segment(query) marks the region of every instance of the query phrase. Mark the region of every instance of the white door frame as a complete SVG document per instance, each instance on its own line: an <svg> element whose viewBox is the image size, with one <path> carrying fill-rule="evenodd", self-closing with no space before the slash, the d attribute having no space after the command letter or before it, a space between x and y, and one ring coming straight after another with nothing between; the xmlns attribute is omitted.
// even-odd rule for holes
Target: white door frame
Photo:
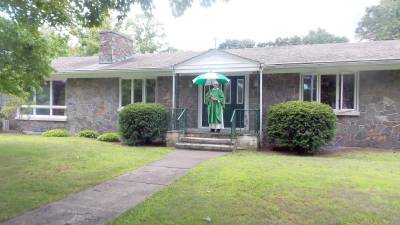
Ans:
<svg viewBox="0 0 400 225"><path fill-rule="evenodd" d="M202 86L198 86L198 128L202 129L203 128L209 128L207 127L203 127L202 124L202 115L203 99ZM249 77L251 72L249 72L245 74L241 74L227 75L228 77L231 76L245 76L245 100L244 109L247 110L249 109ZM249 128L249 123L246 123L245 129L248 130ZM246 120L246 114L245 116L245 122Z"/></svg>

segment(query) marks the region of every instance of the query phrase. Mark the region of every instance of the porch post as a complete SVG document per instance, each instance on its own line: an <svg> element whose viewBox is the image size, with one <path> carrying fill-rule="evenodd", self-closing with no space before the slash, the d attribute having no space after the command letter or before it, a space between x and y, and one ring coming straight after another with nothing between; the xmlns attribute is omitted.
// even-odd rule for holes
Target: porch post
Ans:
<svg viewBox="0 0 400 225"><path fill-rule="evenodd" d="M259 130L260 146L262 146L263 134L263 127L262 129L263 121L263 100L262 94L263 90L263 81L262 77L263 71L263 67L264 66L260 65L259 75L260 83L259 87L260 89L259 94L260 92L259 101L260 99L259 105L259 109L260 113L259 118L260 116L259 123Z"/></svg>
<svg viewBox="0 0 400 225"><path fill-rule="evenodd" d="M175 99L176 85L176 76L174 68L172 68L172 108L174 109L176 105Z"/></svg>

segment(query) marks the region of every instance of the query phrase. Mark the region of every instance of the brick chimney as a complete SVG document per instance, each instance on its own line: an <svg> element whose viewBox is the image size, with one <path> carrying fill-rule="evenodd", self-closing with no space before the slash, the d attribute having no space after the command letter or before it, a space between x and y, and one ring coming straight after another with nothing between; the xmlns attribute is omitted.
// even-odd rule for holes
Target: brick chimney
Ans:
<svg viewBox="0 0 400 225"><path fill-rule="evenodd" d="M104 64L113 64L111 63L122 61L129 58L134 54L133 45L133 40L128 37L122 34L116 32L110 31L101 31L100 34L100 38L99 59L99 63Z"/></svg>

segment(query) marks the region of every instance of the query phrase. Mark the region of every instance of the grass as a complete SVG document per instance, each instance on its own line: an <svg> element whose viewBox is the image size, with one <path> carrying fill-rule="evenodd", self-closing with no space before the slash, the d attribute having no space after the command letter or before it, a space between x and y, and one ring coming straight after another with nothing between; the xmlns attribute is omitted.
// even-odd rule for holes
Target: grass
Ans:
<svg viewBox="0 0 400 225"><path fill-rule="evenodd" d="M0 134L0 222L9 219L25 211L42 205L55 200L61 199L72 193L80 191L116 176L133 170L155 160L162 158L170 149L164 148L127 147L117 144L105 143L90 139L74 137L60 138L49 138L38 136L32 136L9 134Z"/></svg>
<svg viewBox="0 0 400 225"><path fill-rule="evenodd" d="M245 152L229 155L208 161L193 170L187 175L135 208L130 210L114 221L112 225L139 224L163 225L206 224L231 225L284 224L398 224L400 220L400 152L382 151L356 151L316 157L305 157L268 153Z"/></svg>

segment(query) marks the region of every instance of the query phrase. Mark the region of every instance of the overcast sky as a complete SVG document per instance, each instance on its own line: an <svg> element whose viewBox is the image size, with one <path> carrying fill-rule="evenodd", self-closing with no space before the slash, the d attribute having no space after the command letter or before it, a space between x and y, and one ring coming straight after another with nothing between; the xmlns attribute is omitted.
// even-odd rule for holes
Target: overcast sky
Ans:
<svg viewBox="0 0 400 225"><path fill-rule="evenodd" d="M319 27L337 35L343 35L349 38L353 42L357 40L354 34L358 22L365 12L365 8L369 6L378 4L380 0L231 0L227 2L219 1L210 8L205 8L201 7L197 4L187 10L183 16L176 18L172 16L167 0L154 0L156 8L154 12L155 16L164 26L167 41L172 46L182 50L206 50L214 47L214 39L216 36L218 44L226 39L240 39L249 38L259 42L274 40L277 37L285 37L295 35L304 35L311 29L315 29Z"/></svg>

